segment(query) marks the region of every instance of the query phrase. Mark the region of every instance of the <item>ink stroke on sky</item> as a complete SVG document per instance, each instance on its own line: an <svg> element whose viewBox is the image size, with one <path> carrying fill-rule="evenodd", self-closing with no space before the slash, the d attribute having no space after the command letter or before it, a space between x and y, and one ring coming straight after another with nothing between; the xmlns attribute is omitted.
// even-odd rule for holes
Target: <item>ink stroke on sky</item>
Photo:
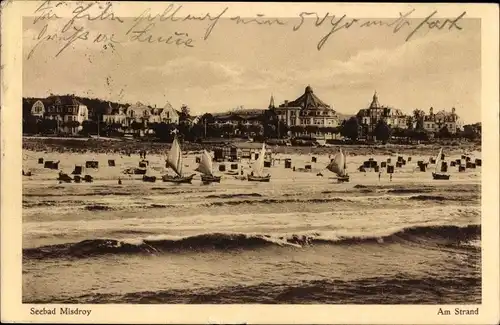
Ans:
<svg viewBox="0 0 500 325"><path fill-rule="evenodd" d="M435 18L439 12L435 11L422 18L415 18L415 8L403 13L399 12L399 17L392 20L380 20L353 18L348 18L346 14L340 14L309 12L300 12L293 20L298 21L293 23L284 19L267 17L261 12L252 17L231 16L228 6L214 13L192 14L182 5L169 4L162 12L155 12L150 8L141 12L135 17L131 19L121 18L115 15L112 3L101 4L94 2L76 6L72 11L71 17L67 18L58 13L58 8L67 8L68 2L45 1L34 12L33 24L40 23L44 24L36 38L36 43L28 55L28 59L32 57L39 44L56 40L63 42L62 46L55 55L56 57L76 42L87 42L112 44L130 42L149 44L155 43L190 48L197 46L201 42L208 41L212 33L217 32L216 28L221 19L228 19L236 25L248 25L253 24L273 28L288 28L294 32L301 30L305 24L312 24L317 29L320 37L316 47L319 52L336 32L356 32L356 29L371 28L389 28L394 33L406 33L406 41L410 40L416 33L435 30L462 31L460 23L467 12L463 12L455 18ZM159 24L174 23L180 28L190 24L204 23L201 28L202 36L198 37L181 30L176 30L168 35L154 30ZM120 34L92 30L84 26L97 21L107 21L116 24L126 25L125 32ZM53 22L62 20L66 21L60 25ZM323 35L325 27L329 32Z"/></svg>

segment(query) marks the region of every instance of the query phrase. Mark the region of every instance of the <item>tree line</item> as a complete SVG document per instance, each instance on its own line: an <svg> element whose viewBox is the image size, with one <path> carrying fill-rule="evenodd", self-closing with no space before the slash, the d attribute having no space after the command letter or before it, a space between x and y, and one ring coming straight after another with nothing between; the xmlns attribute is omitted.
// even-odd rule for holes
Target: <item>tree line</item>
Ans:
<svg viewBox="0 0 500 325"><path fill-rule="evenodd" d="M265 110L263 114L249 119L244 119L238 124L217 124L214 116L209 113L204 114L194 123L188 106L183 105L179 113L179 123L150 123L145 120L135 120L127 128L117 122L109 124L102 122L102 118L98 119L99 123L94 119L85 121L81 124L77 121L60 122L50 119L40 119L31 115L31 107L38 98L23 98L23 133L34 134L56 134L61 126L72 128L82 127L79 133L85 136L99 134L105 136L122 136L125 130L138 135L146 130L146 136L150 134L161 141L171 141L175 133L187 141L194 141L204 138L214 138L251 137L257 140L288 137L289 133L297 135L313 136L318 133L335 134L354 141L364 138L377 139L375 141L388 142L392 137L409 140L430 140L434 138L466 138L472 140L481 139L481 123L465 125L461 131L453 135L445 126L435 133L429 132L424 129L423 118L425 114L422 110L415 110L412 116L407 118L407 128L391 128L384 120L380 120L372 130L368 130L367 126L359 123L359 118L354 116L344 121L338 127L324 127L316 125L296 125L290 126L278 119L277 115L271 110ZM102 116L110 104L114 107L130 105L111 102L93 98L74 97L94 112L90 116ZM247 120L251 123L243 123Z"/></svg>

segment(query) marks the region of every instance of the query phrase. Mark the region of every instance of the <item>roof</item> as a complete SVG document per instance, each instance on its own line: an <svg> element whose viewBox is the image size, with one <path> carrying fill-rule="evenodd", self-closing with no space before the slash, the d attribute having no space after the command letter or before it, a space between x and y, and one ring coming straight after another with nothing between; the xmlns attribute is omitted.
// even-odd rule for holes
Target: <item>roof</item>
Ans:
<svg viewBox="0 0 500 325"><path fill-rule="evenodd" d="M214 113L212 115L213 117L219 120L246 120L259 119L264 114L266 110L264 109L236 109L228 112Z"/></svg>
<svg viewBox="0 0 500 325"><path fill-rule="evenodd" d="M373 96L372 101L369 107L370 108L374 109L378 108L382 108L381 107L378 101L378 97L376 91L375 92Z"/></svg>
<svg viewBox="0 0 500 325"><path fill-rule="evenodd" d="M52 104L57 105L69 106L70 105L84 105L79 101L72 95L63 95L61 96L50 96L46 99Z"/></svg>
<svg viewBox="0 0 500 325"><path fill-rule="evenodd" d="M367 117L371 116L371 111L375 110L379 111L383 111L381 115L386 117L389 116L404 116L404 115L400 109L397 109L392 107L380 105L379 101L378 100L377 92L375 90L374 96L373 94L372 100L368 108L360 109L357 114L358 117Z"/></svg>
<svg viewBox="0 0 500 325"><path fill-rule="evenodd" d="M241 108L231 111L232 114L241 115L239 116L252 115L262 115L267 110L263 109L244 109Z"/></svg>
<svg viewBox="0 0 500 325"><path fill-rule="evenodd" d="M112 102L108 102L108 106L106 108L105 113L106 115L117 114L119 110L119 106L121 105L110 103Z"/></svg>
<svg viewBox="0 0 500 325"><path fill-rule="evenodd" d="M451 112L443 110L437 111L439 112L432 114L434 115L425 115L424 118L425 121L431 121L435 119L437 117L445 118L448 120L455 119L453 120L458 120L459 118L457 114L455 113L453 109L452 110Z"/></svg>
<svg viewBox="0 0 500 325"><path fill-rule="evenodd" d="M286 106L293 107L299 107L303 109L332 109L329 105L325 103L314 94L313 89L309 86L307 86L303 95L302 95L293 101L287 103Z"/></svg>
<svg viewBox="0 0 500 325"><path fill-rule="evenodd" d="M140 102L137 102L137 103L130 105L129 108L130 109L135 111L140 110L144 111L145 110L149 110L152 108L150 107L145 105Z"/></svg>
<svg viewBox="0 0 500 325"><path fill-rule="evenodd" d="M160 111L161 113L163 110L167 110L173 112L175 112L178 116L179 114L179 112L173 108L173 107L170 102L167 101L162 110L161 108Z"/></svg>

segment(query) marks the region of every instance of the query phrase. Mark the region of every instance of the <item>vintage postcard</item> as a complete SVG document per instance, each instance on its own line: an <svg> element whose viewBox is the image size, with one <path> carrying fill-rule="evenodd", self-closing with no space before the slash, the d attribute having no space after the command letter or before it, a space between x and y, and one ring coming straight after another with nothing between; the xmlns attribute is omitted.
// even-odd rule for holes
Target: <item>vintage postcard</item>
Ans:
<svg viewBox="0 0 500 325"><path fill-rule="evenodd" d="M1 236L1 313L3 322L82 323L168 323L441 324L497 324L499 320L499 99L498 6L481 4L297 3L10 1L2 3L1 22Z"/></svg>

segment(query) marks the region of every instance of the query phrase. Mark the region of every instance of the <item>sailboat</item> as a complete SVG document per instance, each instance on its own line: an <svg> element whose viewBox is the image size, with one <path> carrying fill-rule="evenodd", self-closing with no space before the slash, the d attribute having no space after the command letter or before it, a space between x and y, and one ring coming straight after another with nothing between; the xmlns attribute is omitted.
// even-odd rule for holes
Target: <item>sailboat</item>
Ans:
<svg viewBox="0 0 500 325"><path fill-rule="evenodd" d="M436 180L449 180L450 176L451 175L441 172L442 158L443 157L442 148L441 148L436 159L435 171L432 174L433 179Z"/></svg>
<svg viewBox="0 0 500 325"><path fill-rule="evenodd" d="M162 176L162 180L165 182L182 183L191 183L192 179L197 174L193 174L189 176L185 176L183 173L183 164L182 153L179 142L176 135L173 141L172 146L166 159L167 166L173 169L177 176L172 176L167 174Z"/></svg>
<svg viewBox="0 0 500 325"><path fill-rule="evenodd" d="M270 174L263 176L264 164L266 151L265 147L265 143L263 143L262 148L261 150L258 158L253 165L251 174L248 174L247 177L248 181L269 182L271 177Z"/></svg>
<svg viewBox="0 0 500 325"><path fill-rule="evenodd" d="M206 150L204 150L201 160L196 170L202 174L201 177L203 183L207 184L212 182L216 182L220 184L221 176L217 176L213 175L213 169L212 158Z"/></svg>
<svg viewBox="0 0 500 325"><path fill-rule="evenodd" d="M336 174L338 182L348 182L349 180L349 176L347 173L346 158L341 148L340 151L332 158L330 163L326 168L330 171Z"/></svg>

